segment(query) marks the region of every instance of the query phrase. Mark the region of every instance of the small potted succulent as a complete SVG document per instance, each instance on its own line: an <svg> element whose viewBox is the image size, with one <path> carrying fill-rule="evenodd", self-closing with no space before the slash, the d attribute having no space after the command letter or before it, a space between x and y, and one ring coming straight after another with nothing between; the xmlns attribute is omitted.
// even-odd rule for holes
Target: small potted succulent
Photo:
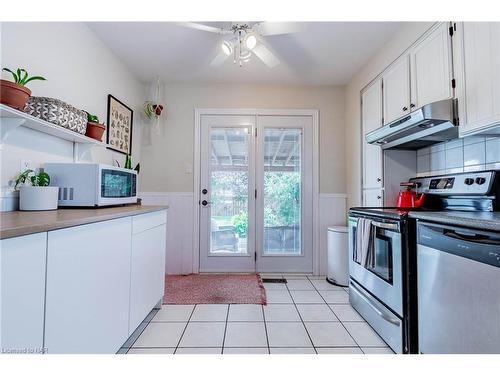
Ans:
<svg viewBox="0 0 500 375"><path fill-rule="evenodd" d="M7 68L1 69L12 74L14 82L1 79L0 82L0 103L4 104L19 110L23 110L29 97L31 96L31 90L24 86L34 80L45 80L45 78L40 76L29 76L27 71L25 69L19 68L15 72Z"/></svg>
<svg viewBox="0 0 500 375"><path fill-rule="evenodd" d="M100 123L98 117L95 115L88 113L90 112L85 112L87 113L87 121L86 136L101 141L105 129L105 125Z"/></svg>
<svg viewBox="0 0 500 375"><path fill-rule="evenodd" d="M17 178L15 182L15 189L17 189L20 184L19 190L20 198L20 211L56 210L58 206L58 195L59 189L58 187L50 186L50 176L45 172L41 170L37 173L30 169L28 169L21 173ZM25 184L29 181L30 185Z"/></svg>

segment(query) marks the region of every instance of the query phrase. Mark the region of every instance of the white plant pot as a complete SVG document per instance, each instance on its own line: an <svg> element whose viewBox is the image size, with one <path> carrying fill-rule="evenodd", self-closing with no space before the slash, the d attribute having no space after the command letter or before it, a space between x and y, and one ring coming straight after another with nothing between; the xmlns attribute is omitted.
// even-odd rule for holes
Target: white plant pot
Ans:
<svg viewBox="0 0 500 375"><path fill-rule="evenodd" d="M44 187L22 186L20 189L20 210L25 211L50 210L56 210L58 206L58 194L59 188L50 186Z"/></svg>

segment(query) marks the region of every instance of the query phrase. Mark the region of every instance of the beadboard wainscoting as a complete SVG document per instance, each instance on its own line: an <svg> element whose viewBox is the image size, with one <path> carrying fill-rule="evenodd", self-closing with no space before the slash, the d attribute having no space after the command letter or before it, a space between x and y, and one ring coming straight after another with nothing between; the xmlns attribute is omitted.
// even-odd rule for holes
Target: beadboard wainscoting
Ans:
<svg viewBox="0 0 500 375"><path fill-rule="evenodd" d="M144 205L168 205L167 231L166 274L186 274L199 272L194 263L193 245L197 239L193 238L193 204L194 194L190 192L141 192L140 196ZM328 226L346 225L347 203L347 194L319 194L319 227L320 233L319 248L319 260L316 264L321 275L325 275L327 271L327 230Z"/></svg>

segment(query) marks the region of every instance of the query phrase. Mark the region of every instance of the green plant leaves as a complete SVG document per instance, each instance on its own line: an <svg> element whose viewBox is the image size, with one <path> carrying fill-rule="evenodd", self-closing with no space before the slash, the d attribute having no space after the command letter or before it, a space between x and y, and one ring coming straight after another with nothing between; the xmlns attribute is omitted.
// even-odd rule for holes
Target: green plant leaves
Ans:
<svg viewBox="0 0 500 375"><path fill-rule="evenodd" d="M1 70L11 73L14 79L14 82L17 83L19 82L19 79L16 73L15 73L9 69L8 68L4 68Z"/></svg>
<svg viewBox="0 0 500 375"><path fill-rule="evenodd" d="M50 176L45 172L40 172L31 177L31 180L32 186L37 186L42 187L49 186L50 182Z"/></svg>
<svg viewBox="0 0 500 375"><path fill-rule="evenodd" d="M7 68L3 68L2 70L11 73L14 79L14 82L19 85L24 86L29 82L35 80L46 80L45 78L41 76L37 76L29 77L28 73L25 69L21 68L18 68L15 73L11 70Z"/></svg>
<svg viewBox="0 0 500 375"><path fill-rule="evenodd" d="M44 187L49 186L50 182L50 177L47 172L41 171L36 174L33 170L29 169L21 173L17 178L15 182L15 190L21 184L25 184L28 177L32 185L33 186Z"/></svg>

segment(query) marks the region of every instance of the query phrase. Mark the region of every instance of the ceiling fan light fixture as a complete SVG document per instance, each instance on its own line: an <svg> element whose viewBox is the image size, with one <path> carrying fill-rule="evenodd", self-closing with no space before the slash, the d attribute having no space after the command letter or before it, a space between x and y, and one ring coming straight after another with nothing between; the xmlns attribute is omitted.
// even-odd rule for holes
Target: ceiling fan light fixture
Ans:
<svg viewBox="0 0 500 375"><path fill-rule="evenodd" d="M246 48L250 49L250 50L254 48L257 44L257 40L256 36L252 33L250 33L246 35L244 41Z"/></svg>
<svg viewBox="0 0 500 375"><path fill-rule="evenodd" d="M232 45L228 40L227 42L226 40L221 43L221 48L224 53L228 56L229 56L233 53L233 49Z"/></svg>

